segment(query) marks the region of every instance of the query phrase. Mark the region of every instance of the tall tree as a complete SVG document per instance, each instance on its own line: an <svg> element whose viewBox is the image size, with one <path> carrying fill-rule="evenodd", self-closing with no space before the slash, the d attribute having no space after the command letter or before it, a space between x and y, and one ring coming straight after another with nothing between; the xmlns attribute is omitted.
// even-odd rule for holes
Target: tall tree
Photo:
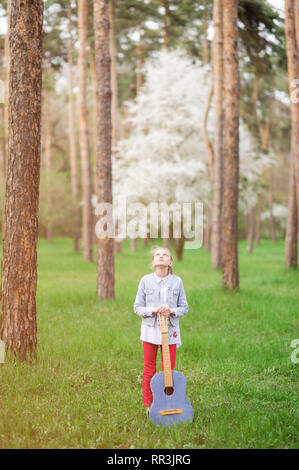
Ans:
<svg viewBox="0 0 299 470"><path fill-rule="evenodd" d="M299 187L299 103L298 98L294 99L294 90L297 85L297 81L299 76L299 43L298 45L299 31L296 38L296 26L298 27L299 20L296 25L296 17L298 17L298 5L296 5L296 15L295 17L294 0L285 0L285 30L287 54L289 85L291 120L291 151L290 160L289 183L289 190L288 213L286 233L285 261L286 267L297 267L297 233L298 229Z"/></svg>
<svg viewBox="0 0 299 470"><path fill-rule="evenodd" d="M109 37L109 23L108 0L94 0L94 19L95 53L96 89L97 97L97 189L98 203L108 203L112 204L112 178L111 155L112 128L111 115L111 91L110 60ZM99 298L114 298L114 246L113 239L107 232L105 238L98 238L97 254L98 258L98 268L97 291ZM109 220L108 225L113 223L112 214L108 213Z"/></svg>
<svg viewBox="0 0 299 470"><path fill-rule="evenodd" d="M214 10L213 14L214 24L214 34L212 58L213 62L214 99L215 103L215 130L214 147L213 170L212 214L211 248L212 266L215 268L221 268L221 224L223 180L223 4L222 0L214 0Z"/></svg>
<svg viewBox="0 0 299 470"><path fill-rule="evenodd" d="M42 75L42 44L43 0L11 0L11 10L9 30L10 65L8 107L8 122L9 126L7 179L5 201L5 224L3 238L1 299L2 303L2 312L0 337L6 344L6 348L23 360L35 354L37 342L36 305L37 263L38 219L40 167L41 139L41 97Z"/></svg>
<svg viewBox="0 0 299 470"><path fill-rule="evenodd" d="M222 222L222 268L223 274L222 281L223 287L228 287L234 289L239 287L238 250L238 192L239 170L239 80L238 57L238 0L226 0L223 4L224 58L225 110L225 138L224 161L223 199Z"/></svg>
<svg viewBox="0 0 299 470"><path fill-rule="evenodd" d="M68 31L69 35L68 50L68 77L69 99L69 116L68 114L69 127L70 160L71 176L72 199L73 225L73 235L74 251L79 252L80 226L80 217L78 201L78 182L77 159L76 152L75 121L74 105L73 82L73 50L72 27L72 9L71 0L68 0Z"/></svg>
<svg viewBox="0 0 299 470"><path fill-rule="evenodd" d="M87 47L88 10L88 3L84 0L78 0L78 24L79 40L78 63L78 83L79 87L78 100L79 124L80 147L81 157L82 194L83 205L82 222L82 237L84 258L89 261L93 261L93 227L92 218L91 195L92 194L91 181L90 149L89 142L88 115L86 91Z"/></svg>

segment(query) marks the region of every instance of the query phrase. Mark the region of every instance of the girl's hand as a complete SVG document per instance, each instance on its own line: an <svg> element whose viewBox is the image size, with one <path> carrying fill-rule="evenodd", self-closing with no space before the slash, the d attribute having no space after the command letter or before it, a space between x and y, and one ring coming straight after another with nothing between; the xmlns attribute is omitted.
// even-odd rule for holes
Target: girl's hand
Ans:
<svg viewBox="0 0 299 470"><path fill-rule="evenodd" d="M163 304L157 308L159 314L160 313L167 318L169 318L170 314L170 311L168 305Z"/></svg>

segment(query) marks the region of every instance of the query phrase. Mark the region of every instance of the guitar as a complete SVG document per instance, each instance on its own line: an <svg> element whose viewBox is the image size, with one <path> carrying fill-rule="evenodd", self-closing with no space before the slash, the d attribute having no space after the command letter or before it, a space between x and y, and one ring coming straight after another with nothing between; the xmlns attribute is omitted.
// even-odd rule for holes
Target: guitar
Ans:
<svg viewBox="0 0 299 470"><path fill-rule="evenodd" d="M188 421L192 422L193 418L193 409L187 398L185 393L186 385L186 380L183 374L179 372L171 370L171 366L168 339L168 319L159 313L158 318L162 339L162 344L164 371L155 374L152 378L150 383L153 396L153 402L150 411L150 416L155 425L161 424L164 426L171 426L175 423L184 422Z"/></svg>

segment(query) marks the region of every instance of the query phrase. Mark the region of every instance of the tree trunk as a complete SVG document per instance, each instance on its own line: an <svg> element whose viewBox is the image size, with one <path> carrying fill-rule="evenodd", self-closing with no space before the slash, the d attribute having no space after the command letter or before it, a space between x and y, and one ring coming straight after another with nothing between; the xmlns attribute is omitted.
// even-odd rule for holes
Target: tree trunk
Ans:
<svg viewBox="0 0 299 470"><path fill-rule="evenodd" d="M137 250L137 239L135 238L131 238L130 241L130 248L132 252L136 252Z"/></svg>
<svg viewBox="0 0 299 470"><path fill-rule="evenodd" d="M42 40L43 6L42 0L12 0L9 32L10 62L8 108L8 120L9 128L7 182L5 200L5 227L3 237L1 301L2 299L2 312L0 337L6 344L6 348L23 360L35 356L37 343L36 302L38 221L41 139L41 97L42 75Z"/></svg>
<svg viewBox="0 0 299 470"><path fill-rule="evenodd" d="M136 96L138 96L141 90L143 80L142 71L142 64L143 60L142 55L142 49L141 30L141 25L138 25L138 29L139 35L137 49L137 68L136 72L137 76L136 85Z"/></svg>
<svg viewBox="0 0 299 470"><path fill-rule="evenodd" d="M94 0L94 23L95 45L95 60L97 103L97 188L98 202L103 204L103 202L112 204L112 179L111 156L112 122L111 124L111 89L110 66L109 35L109 27L108 0ZM98 238L97 255L98 253L98 268L97 291L99 298L114 298L114 241L107 233L105 238ZM109 222L107 223L113 224L113 213L108 214Z"/></svg>
<svg viewBox="0 0 299 470"><path fill-rule="evenodd" d="M68 117L69 123L69 134L70 156L71 182L72 194L72 203L73 225L73 244L75 253L79 253L80 225L80 216L78 200L78 182L77 159L76 150L75 123L74 103L73 88L73 51L72 32L71 9L71 0L68 0L68 30L69 34L68 53L68 77L69 99L69 113Z"/></svg>
<svg viewBox="0 0 299 470"><path fill-rule="evenodd" d="M252 254L253 250L254 230L254 209L255 208L251 207L247 215L247 252Z"/></svg>
<svg viewBox="0 0 299 470"><path fill-rule="evenodd" d="M276 241L275 226L274 222L273 213L273 202L272 179L272 171L270 166L268 169L268 182L269 186L268 193L269 218L270 230L272 241L274 244ZM269 148L269 136L271 123L270 119L267 119L264 130L263 141L263 151L268 154Z"/></svg>
<svg viewBox="0 0 299 470"><path fill-rule="evenodd" d="M285 266L288 268L292 267L297 268L297 244L298 222L298 217L296 197L296 190L295 175L293 166L294 162L290 157L289 178L289 183L288 206L288 212L286 229L285 242Z"/></svg>
<svg viewBox="0 0 299 470"><path fill-rule="evenodd" d="M296 32L294 2L291 0L285 0L285 34L286 38L287 60L288 68L289 88L291 116L291 131L292 135L291 140L291 156L295 173L296 188L298 189L299 185L299 103L298 99L293 99L295 98L293 94L297 87L297 82L299 75L299 44L296 43L299 37L299 31ZM299 190L296 190L297 218L298 220L299 200ZM299 14L297 5L296 13L297 23L297 28L299 21L298 16Z"/></svg>
<svg viewBox="0 0 299 470"><path fill-rule="evenodd" d="M255 236L255 244L257 247L260 243L261 235L261 229L262 223L261 218L263 202L262 194L259 194L258 198L257 213L256 231Z"/></svg>
<svg viewBox="0 0 299 470"><path fill-rule="evenodd" d="M47 89L45 89L44 94L44 112L45 134L45 159L46 181L46 197L48 213L48 216L46 224L46 237L47 241L52 241L52 232L51 209L51 128L50 105L50 100L49 93Z"/></svg>
<svg viewBox="0 0 299 470"><path fill-rule="evenodd" d="M89 142L88 115L86 93L86 79L87 59L86 55L88 12L88 3L84 0L78 0L78 25L79 39L78 62L78 83L79 87L78 100L79 129L81 160L82 188L83 211L82 218L82 232L83 250L84 258L89 261L93 261L93 247L92 243L93 237L93 226L91 200L91 179L90 156Z"/></svg>
<svg viewBox="0 0 299 470"><path fill-rule="evenodd" d="M291 0L285 0L285 29L287 56L289 85L291 120L291 148L290 159L289 182L288 214L285 241L285 263L286 267L297 267L297 249L299 210L299 118L299 102L296 103L292 96L296 86L296 80L299 76L299 59L298 55L299 39L299 9L298 2L296 2L296 10L294 10L294 2Z"/></svg>
<svg viewBox="0 0 299 470"><path fill-rule="evenodd" d="M221 268L221 225L223 178L223 89L223 20L222 13L223 9L222 0L214 0L214 13L213 13L215 33L213 43L213 75L215 103L215 132L214 151L213 174L212 209L212 217L211 250L212 264L213 268Z"/></svg>
<svg viewBox="0 0 299 470"><path fill-rule="evenodd" d="M117 143L119 135L118 116L118 95L117 84L116 61L115 36L114 25L113 9L112 0L109 0L109 17L110 27L109 42L111 62L111 90L112 94L111 107L112 131L112 148L114 148Z"/></svg>
<svg viewBox="0 0 299 470"><path fill-rule="evenodd" d="M11 8L11 0L7 1L7 18L8 30L5 39L5 75L6 79L5 86L5 92L4 115L4 139L5 143L4 152L4 171L6 175L8 163L8 106L9 84L9 79L10 67L9 63L10 59L9 31L10 26Z"/></svg>
<svg viewBox="0 0 299 470"><path fill-rule="evenodd" d="M211 87L209 93L207 102L206 107L204 113L202 124L202 131L205 144L208 154L208 171L211 188L213 188L213 170L214 154L213 147L208 135L207 128L207 121L209 112L214 91L213 78L212 80Z"/></svg>
<svg viewBox="0 0 299 470"><path fill-rule="evenodd" d="M234 289L239 289L238 250L238 192L239 170L239 81L238 58L238 29L237 25L238 11L238 0L228 0L223 3L224 58L225 110L225 139L224 162L224 182L222 220L222 269L223 273L222 282L223 287L228 287Z"/></svg>
<svg viewBox="0 0 299 470"><path fill-rule="evenodd" d="M164 23L163 28L163 33L164 31L163 38L163 44L165 49L169 48L168 47L168 25L169 9L168 0L163 0L164 11L164 15L163 22Z"/></svg>
<svg viewBox="0 0 299 470"><path fill-rule="evenodd" d="M270 166L268 169L269 193L268 192L269 199L269 213L270 231L273 244L274 243L276 243L275 225L274 221L273 212L273 201L272 182L272 171Z"/></svg>
<svg viewBox="0 0 299 470"><path fill-rule="evenodd" d="M166 248L170 249L170 239L168 238L163 238L163 247Z"/></svg>

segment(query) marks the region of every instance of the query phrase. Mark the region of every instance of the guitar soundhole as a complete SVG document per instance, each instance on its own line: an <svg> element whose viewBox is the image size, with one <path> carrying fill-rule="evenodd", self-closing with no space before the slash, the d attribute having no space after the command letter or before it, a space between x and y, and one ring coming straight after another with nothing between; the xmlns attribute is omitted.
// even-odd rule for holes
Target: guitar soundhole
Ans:
<svg viewBox="0 0 299 470"><path fill-rule="evenodd" d="M172 387L165 387L164 392L167 396L168 394L168 396L173 394L174 390L174 388Z"/></svg>

